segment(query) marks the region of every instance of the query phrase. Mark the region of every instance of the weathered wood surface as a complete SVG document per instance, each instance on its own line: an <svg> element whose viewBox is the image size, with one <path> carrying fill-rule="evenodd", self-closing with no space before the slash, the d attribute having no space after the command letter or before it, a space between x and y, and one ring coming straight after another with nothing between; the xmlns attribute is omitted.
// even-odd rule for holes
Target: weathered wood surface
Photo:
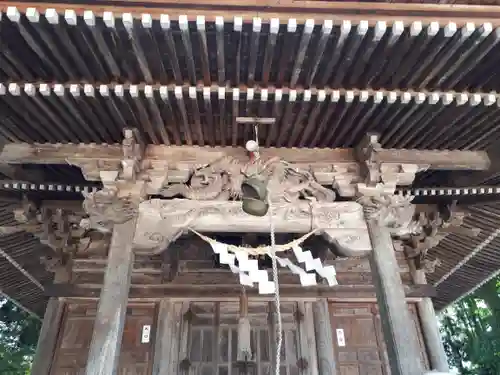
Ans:
<svg viewBox="0 0 500 375"><path fill-rule="evenodd" d="M188 344L185 358L189 360L190 365L188 374L232 375L247 374L262 375L274 373L275 347L276 343L273 326L273 304L250 300L248 308L248 317L250 321L251 329L250 341L252 354L247 364L250 369L248 373L244 371L244 364L238 355L238 322L240 314L240 307L237 300L221 302L189 302L189 308L191 320ZM299 352L298 347L298 323L296 313L296 302L284 302L281 307L283 326L283 344L281 352L280 374L296 375L300 373L298 367Z"/></svg>
<svg viewBox="0 0 500 375"><path fill-rule="evenodd" d="M438 321L431 298L423 298L421 301L417 302L417 308L420 321L429 359L431 369L443 372L449 372L449 367L447 357L437 323ZM414 269L413 263L411 266L414 282L423 284L426 283L425 273L421 270Z"/></svg>
<svg viewBox="0 0 500 375"><path fill-rule="evenodd" d="M325 374L338 374L375 375L386 375L390 374L387 351L380 322L379 309L375 303L350 303L341 302L329 304L329 310L334 350L333 351L336 363L337 369L332 372L325 372ZM420 335L420 328L417 315L412 315L414 325ZM425 346L421 344L418 358L425 357ZM408 304L409 311L414 310L413 304ZM343 332L343 342L339 339ZM338 335L337 330L342 330Z"/></svg>
<svg viewBox="0 0 500 375"><path fill-rule="evenodd" d="M162 251L183 232L189 228L202 232L268 232L270 225L269 216L259 217L246 214L242 209L241 202L231 201L198 201L186 199L163 200L159 199L152 199L140 204L136 235L134 239L134 247L139 251ZM325 202L311 207L308 201L299 201L292 203L285 202L275 203L273 209L273 219L276 233L307 233L320 228L324 237L339 248L339 252L351 255L361 255L370 251L371 247L362 208L357 202Z"/></svg>
<svg viewBox="0 0 500 375"><path fill-rule="evenodd" d="M370 256L371 267L374 277L378 304L380 308L382 327L389 357L389 362L392 375L421 375L423 369L419 357L417 337L407 330L412 324L406 305L404 287L398 274L397 263L391 237L388 229L379 224L378 220L370 219L367 224L374 250Z"/></svg>
<svg viewBox="0 0 500 375"><path fill-rule="evenodd" d="M235 284L214 286L206 285L193 286L172 284L162 285L133 285L130 289L129 299L136 300L148 299L155 300L163 298L190 298L199 300L204 298L212 300L219 298L236 298L240 295L241 287ZM281 290L281 297L291 299L298 298L315 299L320 297L338 300L344 299L351 300L371 300L375 298L375 287L355 285L351 286L330 286L305 287L298 285L282 285ZM45 287L47 296L74 298L87 298L94 299L99 298L101 285L87 285L60 284ZM408 298L419 298L431 296L436 296L436 289L426 283L425 285L411 285L403 287L404 295ZM265 299L270 299L273 297L260 295L253 289L248 289L249 296Z"/></svg>
<svg viewBox="0 0 500 375"><path fill-rule="evenodd" d="M153 375L169 375L177 373L178 369L178 348L180 336L180 329L182 318L182 302L172 302L165 300L160 302L155 339L155 349L153 369Z"/></svg>
<svg viewBox="0 0 500 375"><path fill-rule="evenodd" d="M56 349L57 340L62 322L63 313L64 309L64 305L62 301L56 298L50 298L47 305L42 326L39 337L36 351L32 366L32 373L39 375L50 375L51 368Z"/></svg>
<svg viewBox="0 0 500 375"><path fill-rule="evenodd" d="M299 351L301 358L305 360L307 364L306 371L302 372L306 375L319 375L318 368L318 362L314 324L313 307L312 302L297 302L298 310L303 319L299 323Z"/></svg>
<svg viewBox="0 0 500 375"><path fill-rule="evenodd" d="M119 165L123 157L121 145L73 144L24 144L13 143L5 145L0 154L0 163L17 164L27 163L42 164L65 164L70 160L92 161ZM466 169L485 170L489 168L490 161L486 152L480 151L398 150L394 149L381 150L379 163L427 165L432 169ZM227 155L246 162L248 158L246 149L234 147L215 147L167 146L149 145L145 151L145 161L152 165L160 163L184 166L209 164ZM319 165L327 163L358 163L353 149L302 149L280 148L259 148L260 156L265 160L277 157L284 159L293 164L312 164Z"/></svg>
<svg viewBox="0 0 500 375"><path fill-rule="evenodd" d="M165 279L161 269L149 267L142 268L134 268L132 275L132 285L160 285L172 284L189 286L190 285L230 285L239 282L238 276L224 269L205 268L189 271L178 272L172 280ZM101 265L92 268L88 263L85 268L73 269L71 283L76 285L83 284L103 285L105 267ZM373 275L369 272L361 272L337 271L337 280L340 285L373 285ZM286 285L300 285L300 280L298 276L286 270L280 270L280 283ZM411 276L405 272L401 272L400 274L404 284L411 284Z"/></svg>
<svg viewBox="0 0 500 375"><path fill-rule="evenodd" d="M92 328L97 311L97 303L92 303L81 301L76 304L72 303L67 304L65 317L61 329L56 356L52 368L51 375L84 374L92 335ZM117 375L151 375L153 354L153 339L148 343L141 343L141 334L143 325L151 325L154 337L155 327L155 304L128 304L127 309L127 314L119 359L119 364Z"/></svg>
<svg viewBox="0 0 500 375"><path fill-rule="evenodd" d="M328 303L325 298L313 303L313 312L316 343L319 375L328 374L337 374L336 363L334 352L334 338L332 334L332 326L330 321L330 317Z"/></svg>
<svg viewBox="0 0 500 375"><path fill-rule="evenodd" d="M116 224L113 233L108 258L107 268L103 287L100 294L99 305L94 325L94 329L86 371L86 375L113 375L117 372L119 355L121 348L122 338L125 320L134 256L132 249L132 241L135 231L136 221L132 219L122 224Z"/></svg>
<svg viewBox="0 0 500 375"><path fill-rule="evenodd" d="M191 20L195 20L197 15L202 14L206 16L208 20L214 20L216 16L222 16L230 18L237 16L250 19L258 13L260 17L269 18L280 16L296 18L299 22L313 17L318 21L328 19L339 20L345 18L353 22L365 20L371 23L382 20L391 23L395 21L417 22L428 22L435 21L444 24L454 21L459 27L468 22L479 24L486 22L492 22L495 26L500 18L500 10L498 6L476 7L459 4L386 3L382 2L365 3L351 2L337 2L294 0L260 0L250 3L244 0L233 0L227 1L222 4L212 0L200 0L190 1L184 8L181 2L174 6L153 0L142 2L129 1L114 4L112 0L106 4L98 4L89 3L82 7L77 7L71 2L49 4L59 13L63 13L67 9L75 9L78 15L82 16L84 10L91 10L100 15L104 10L119 13L129 12L135 14L150 13L154 19L159 19L162 14L168 14L172 17L187 15ZM18 1L9 0L0 2L0 10L6 12L8 6L21 6ZM33 1L22 5L41 8L47 7L47 3ZM481 5L479 0L473 0L466 3Z"/></svg>

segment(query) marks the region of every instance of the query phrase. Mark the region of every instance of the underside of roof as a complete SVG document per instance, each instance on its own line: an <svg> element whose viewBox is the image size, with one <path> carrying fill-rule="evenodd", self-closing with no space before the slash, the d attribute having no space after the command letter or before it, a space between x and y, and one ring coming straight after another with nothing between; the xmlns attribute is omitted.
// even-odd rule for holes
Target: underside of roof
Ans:
<svg viewBox="0 0 500 375"><path fill-rule="evenodd" d="M496 7L449 7L445 5L420 6L404 4L360 4L338 3L322 2L315 8L281 1L271 17L255 16L258 3L237 14L243 3L235 0L224 9L215 7L204 11L200 4L189 9L167 4L172 13L162 14L157 5L130 2L117 8L110 2L100 2L105 12L97 11L97 1L74 9L63 4L54 9L17 8L6 2L0 2L0 134L4 142L97 143L120 143L124 127L137 127L147 143L172 145L241 146L254 135L252 126L235 123L238 116L274 117L277 122L259 128L259 141L264 147L353 148L367 132L379 132L383 148L495 150L500 140L500 77L497 67L500 63L500 9ZM474 240L452 233L429 253L443 262L427 279L438 286L437 309L441 309L500 268L500 258L494 254L499 242L495 239L448 278L447 274L496 230L500 213L495 196L488 201L461 200L471 215L465 225L482 231ZM42 292L6 261L0 258L0 290L34 312L41 313L45 302ZM50 281L51 275L35 265L45 248L28 235L19 233L0 236L0 248L29 269L41 283ZM448 186L499 182L497 173L488 175L437 172L419 174L415 186ZM80 171L67 166L27 166L23 166L27 180L74 184L85 183ZM481 5L488 2L423 1L427 3ZM11 206L6 203L0 209L6 219ZM305 9L303 18L296 16Z"/></svg>

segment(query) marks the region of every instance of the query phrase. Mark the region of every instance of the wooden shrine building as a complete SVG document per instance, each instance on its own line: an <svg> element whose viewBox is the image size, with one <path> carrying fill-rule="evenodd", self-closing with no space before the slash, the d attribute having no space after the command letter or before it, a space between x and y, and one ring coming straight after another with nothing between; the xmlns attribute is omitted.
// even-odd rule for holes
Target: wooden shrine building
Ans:
<svg viewBox="0 0 500 375"><path fill-rule="evenodd" d="M32 371L33 375L272 375L421 375L432 371L449 372L434 314L500 274L500 70L500 7L479 1L367 2L362 3L289 0L167 1L145 0L29 1L0 1L0 292L44 322Z"/></svg>

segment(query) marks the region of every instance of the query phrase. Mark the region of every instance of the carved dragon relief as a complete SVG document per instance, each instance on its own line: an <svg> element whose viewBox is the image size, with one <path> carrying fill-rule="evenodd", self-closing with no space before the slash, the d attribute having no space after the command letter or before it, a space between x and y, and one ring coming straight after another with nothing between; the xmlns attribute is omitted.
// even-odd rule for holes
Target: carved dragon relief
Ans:
<svg viewBox="0 0 500 375"><path fill-rule="evenodd" d="M318 183L311 172L299 170L290 166L284 161L278 158L272 158L264 162L260 160L246 163L229 156L224 156L211 164L192 170L189 184L176 184L165 186L160 190L159 194L164 197L169 198L177 196L195 200L238 200L241 196L241 186L245 178L257 175L267 181L271 201L276 202L284 201L293 203L301 198L313 199L322 202L331 202L335 200L335 192Z"/></svg>
<svg viewBox="0 0 500 375"><path fill-rule="evenodd" d="M131 196L119 197L117 189L111 188L105 188L93 193L84 193L85 199L83 203L83 207L89 218L82 219L80 225L87 230L91 228L105 232L111 231L114 224L124 223L132 219L138 212L138 201Z"/></svg>
<svg viewBox="0 0 500 375"><path fill-rule="evenodd" d="M381 195L363 196L358 199L358 203L362 204L365 212L366 218L369 220L373 219L378 221L382 225L386 226L394 236L401 236L410 233L416 233L421 229L418 223L414 220L415 210L415 206L411 203L413 196L405 196L390 194L379 194Z"/></svg>

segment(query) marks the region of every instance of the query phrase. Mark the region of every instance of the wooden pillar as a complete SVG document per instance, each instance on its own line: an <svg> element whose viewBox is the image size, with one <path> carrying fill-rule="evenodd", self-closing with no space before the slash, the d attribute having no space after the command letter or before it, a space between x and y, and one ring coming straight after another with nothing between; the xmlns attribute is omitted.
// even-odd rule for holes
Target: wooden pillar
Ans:
<svg viewBox="0 0 500 375"><path fill-rule="evenodd" d="M32 366L32 374L43 375L49 375L55 352L58 337L61 326L64 307L63 302L56 298L50 298L47 305L38 341L36 352Z"/></svg>
<svg viewBox="0 0 500 375"><path fill-rule="evenodd" d="M431 298L422 298L422 300L417 303L417 308L420 320L431 367L431 369L441 372L449 373L449 367L446 354L437 323L437 318ZM425 284L427 283L424 271L416 269L413 261L409 261L414 283L419 284Z"/></svg>
<svg viewBox="0 0 500 375"><path fill-rule="evenodd" d="M299 323L299 347L300 357L306 361L307 365L306 371L302 374L313 375L319 375L318 370L317 355L315 333L313 310L312 302L298 302L298 309L302 319Z"/></svg>
<svg viewBox="0 0 500 375"><path fill-rule="evenodd" d="M153 370L153 375L169 375L179 373L179 343L181 330L182 318L181 312L182 308L182 302L171 302L167 300L162 300L160 304L156 334Z"/></svg>
<svg viewBox="0 0 500 375"><path fill-rule="evenodd" d="M377 218L371 218L367 220L368 229L373 249L370 258L371 269L376 289L378 305L380 310L382 327L387 348L390 366L392 375L422 375L423 370L420 358L420 352L415 330L412 329L414 324L410 316L406 302L404 290L396 258L391 236L388 228L380 224Z"/></svg>
<svg viewBox="0 0 500 375"><path fill-rule="evenodd" d="M313 304L313 311L317 353L319 374L324 374L328 375L337 373L335 360L333 336L327 299L322 299Z"/></svg>
<svg viewBox="0 0 500 375"><path fill-rule="evenodd" d="M104 282L101 292L86 369L86 375L113 375L117 374L124 325L126 316L127 304L134 258L132 246L136 225L136 219L132 219L124 223L114 225Z"/></svg>
<svg viewBox="0 0 500 375"><path fill-rule="evenodd" d="M190 302L183 302L182 305L179 320L181 322L180 331L180 339L178 345L178 361L174 369L175 370L174 374L177 373L181 375L187 375L190 371L189 350L191 345L190 341L191 335L191 323L192 315L190 311L191 307Z"/></svg>

